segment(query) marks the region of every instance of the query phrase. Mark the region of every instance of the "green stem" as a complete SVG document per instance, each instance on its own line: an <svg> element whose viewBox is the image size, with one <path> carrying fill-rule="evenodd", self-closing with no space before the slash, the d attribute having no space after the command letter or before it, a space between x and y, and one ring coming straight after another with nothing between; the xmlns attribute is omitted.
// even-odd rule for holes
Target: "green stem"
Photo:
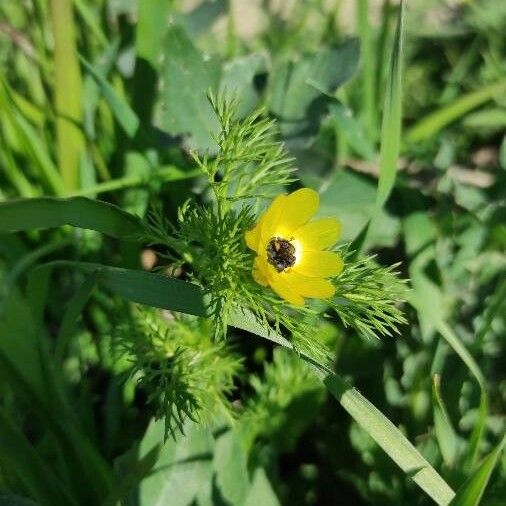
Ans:
<svg viewBox="0 0 506 506"><path fill-rule="evenodd" d="M80 157L84 150L84 139L81 129L83 112L82 101L82 81L77 52L75 28L72 9L72 0L51 0L50 4L53 27L54 47L54 103L57 116L56 125L58 162L60 171L67 190L72 191L79 187L79 171Z"/></svg>
<svg viewBox="0 0 506 506"><path fill-rule="evenodd" d="M71 193L66 196L84 196L97 194L129 188L137 186L148 185L154 180L158 180L162 183L176 181L193 178L201 174L200 170L196 169L186 172L184 172L177 168L172 166L168 166L157 171L148 178L141 176L127 176L94 185Z"/></svg>

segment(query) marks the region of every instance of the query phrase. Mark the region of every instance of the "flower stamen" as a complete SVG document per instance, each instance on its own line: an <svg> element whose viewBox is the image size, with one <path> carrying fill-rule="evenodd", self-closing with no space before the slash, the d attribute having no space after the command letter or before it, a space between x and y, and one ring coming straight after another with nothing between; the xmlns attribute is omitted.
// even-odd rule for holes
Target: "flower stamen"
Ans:
<svg viewBox="0 0 506 506"><path fill-rule="evenodd" d="M269 242L266 249L267 253L267 259L270 264L273 265L277 272L281 272L294 265L296 261L296 248L289 240L279 237L272 237Z"/></svg>

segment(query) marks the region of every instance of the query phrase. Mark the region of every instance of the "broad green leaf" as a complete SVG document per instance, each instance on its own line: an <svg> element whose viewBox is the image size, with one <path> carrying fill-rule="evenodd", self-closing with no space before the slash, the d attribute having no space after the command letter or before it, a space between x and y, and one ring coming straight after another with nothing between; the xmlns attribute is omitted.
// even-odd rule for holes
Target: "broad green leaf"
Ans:
<svg viewBox="0 0 506 506"><path fill-rule="evenodd" d="M133 5L137 8L137 14L135 49L136 55L133 82L133 93L132 102L133 108L143 124L151 124L154 100L156 95L160 57L162 42L167 30L167 20L169 9L171 5L167 0L140 0Z"/></svg>
<svg viewBox="0 0 506 506"><path fill-rule="evenodd" d="M317 104L318 99L323 99L325 103L327 99L321 92L332 94L353 76L357 69L359 48L357 40L351 40L339 47L322 49L318 53L304 57L296 61L283 61L273 69L272 81L270 85L269 108L279 121L280 128L283 135L288 138L311 135L317 132L321 115L325 109L324 103Z"/></svg>
<svg viewBox="0 0 506 506"><path fill-rule="evenodd" d="M244 503L244 506L279 506L280 504L279 500L274 492L263 468L259 467L254 472L252 482Z"/></svg>
<svg viewBox="0 0 506 506"><path fill-rule="evenodd" d="M506 436L501 441L493 451L480 463L478 467L471 476L459 489L455 497L451 503L451 506L477 506L480 502L491 475L498 461L506 441Z"/></svg>
<svg viewBox="0 0 506 506"><path fill-rule="evenodd" d="M189 36L194 40L198 37L204 34L210 30L214 22L227 12L227 4L226 0L214 0L212 1L206 1L201 3L191 11L180 14L176 13L176 18L179 24L184 27Z"/></svg>
<svg viewBox="0 0 506 506"><path fill-rule="evenodd" d="M100 267L98 275L99 283L121 296L130 300L141 304L183 312L204 317L206 313L201 290L197 285L177 279L147 272L107 267Z"/></svg>
<svg viewBox="0 0 506 506"><path fill-rule="evenodd" d="M378 188L376 198L376 206L379 210L386 202L394 185L397 169L397 162L400 150L402 111L402 68L403 46L403 30L404 2L401 0L390 64L386 87L381 134L381 144Z"/></svg>
<svg viewBox="0 0 506 506"><path fill-rule="evenodd" d="M255 89L253 80L255 76L265 68L265 59L263 55L259 53L255 53L236 58L224 63L220 83L220 91L224 92L228 96L239 99L239 114L246 114L255 108L259 99L258 93Z"/></svg>
<svg viewBox="0 0 506 506"><path fill-rule="evenodd" d="M320 195L320 206L318 216L334 216L341 222L343 230L341 240L347 242L354 240L360 232L364 229L375 209L374 201L376 190L374 183L349 170L341 170L336 172L332 182ZM373 224L369 227L369 231L365 240L365 247L376 246L391 246L396 242L399 231L399 221L381 209Z"/></svg>
<svg viewBox="0 0 506 506"><path fill-rule="evenodd" d="M48 197L35 199L15 200L0 203L0 233L49 228L65 225L70 225L81 228L94 230L114 237L126 239L134 239L143 232L143 226L138 218L109 203L80 197L74 197L61 199Z"/></svg>
<svg viewBox="0 0 506 506"><path fill-rule="evenodd" d="M71 506L77 504L55 475L51 471L47 463L43 460L10 417L0 410L0 461L4 467L17 476L27 491L43 505L48 506L52 505ZM33 504L10 501L11 505ZM4 503L0 494L0 504L10 504L6 500Z"/></svg>
<svg viewBox="0 0 506 506"><path fill-rule="evenodd" d="M207 149L216 150L216 145L211 135L217 132L218 123L205 94L211 90L216 91L219 83L220 69L216 62L212 59L204 57L194 45L181 27L171 25L163 44L161 71L161 89L159 95L159 105L156 121L158 127L171 134L189 136L188 143L190 148L203 150Z"/></svg>
<svg viewBox="0 0 506 506"><path fill-rule="evenodd" d="M375 154L369 139L367 139L361 126L357 119L353 116L353 112L347 107L336 101L329 105L329 113L334 121L338 129L338 135L343 136L347 142L356 153L366 160L373 161Z"/></svg>
<svg viewBox="0 0 506 506"><path fill-rule="evenodd" d="M186 435L179 435L176 440L169 439L163 445L164 431L164 422L163 420L156 422L151 422L140 444L139 457L142 458L155 448L160 447L159 458L150 476L142 481L138 491L138 506L186 506L192 504L201 490L212 480L212 465L211 461L214 441L209 430L199 427L191 422L187 428Z"/></svg>
<svg viewBox="0 0 506 506"><path fill-rule="evenodd" d="M458 444L457 436L454 429L441 396L440 387L440 376L436 373L433 378L432 391L432 398L434 425L436 436L445 464L451 467L454 465L457 454Z"/></svg>
<svg viewBox="0 0 506 506"><path fill-rule="evenodd" d="M138 506L138 500L134 492L140 483L151 474L160 456L160 452L163 447L161 442L153 447L141 456L137 455L137 447L122 455L115 460L115 471L116 479L111 492L108 497L104 500L101 506L118 506L119 503L122 506Z"/></svg>
<svg viewBox="0 0 506 506"><path fill-rule="evenodd" d="M104 98L110 107L120 125L129 137L133 137L135 134L139 126L139 119L126 101L118 95L115 89L107 82L102 73L82 57L81 56L81 61L84 67L94 80L100 89Z"/></svg>
<svg viewBox="0 0 506 506"><path fill-rule="evenodd" d="M244 504L250 484L247 466L247 456L239 438L237 436L234 431L230 430L223 434L217 439L213 461L213 465L216 475L216 483L222 495L230 504L238 506Z"/></svg>
<svg viewBox="0 0 506 506"><path fill-rule="evenodd" d="M162 40L165 34L165 30L167 25L167 14L169 7L167 0L139 0L138 5L138 22L136 28L136 53L138 60L142 59L151 64L153 68L156 68L156 61L159 54Z"/></svg>

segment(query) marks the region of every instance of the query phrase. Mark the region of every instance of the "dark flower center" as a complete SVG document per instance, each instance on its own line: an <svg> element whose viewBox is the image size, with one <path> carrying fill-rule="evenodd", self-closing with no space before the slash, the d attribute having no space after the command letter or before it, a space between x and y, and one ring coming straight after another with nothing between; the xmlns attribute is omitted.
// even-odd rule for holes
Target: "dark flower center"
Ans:
<svg viewBox="0 0 506 506"><path fill-rule="evenodd" d="M296 258L295 254L296 250L291 242L285 239L279 237L275 237L270 240L266 249L268 262L273 265L277 272L281 272L295 264Z"/></svg>

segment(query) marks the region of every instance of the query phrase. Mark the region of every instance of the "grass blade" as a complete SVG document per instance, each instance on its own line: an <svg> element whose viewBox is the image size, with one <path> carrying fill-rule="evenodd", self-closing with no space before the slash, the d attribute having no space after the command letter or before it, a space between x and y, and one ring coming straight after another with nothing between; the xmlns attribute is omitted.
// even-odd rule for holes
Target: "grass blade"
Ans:
<svg viewBox="0 0 506 506"><path fill-rule="evenodd" d="M381 142L379 176L378 186L376 198L376 210L380 210L389 197L395 181L397 169L397 161L400 150L402 107L402 70L403 34L404 2L401 0L389 70L385 97L381 135Z"/></svg>
<svg viewBox="0 0 506 506"><path fill-rule="evenodd" d="M444 322L441 321L436 323L436 329L443 337L464 362L476 380L480 389L480 402L478 410L478 419L474 426L469 443L468 458L468 464L473 465L478 457L480 442L485 432L485 426L488 413L488 391L485 379L478 365L472 356L449 326Z"/></svg>
<svg viewBox="0 0 506 506"><path fill-rule="evenodd" d="M112 484L112 474L106 463L91 442L80 429L76 414L62 398L61 393L56 387L55 382L56 377L51 370L51 365L47 363L43 364L47 371L44 396L33 389L17 366L13 364L9 358L4 352L0 350L0 378L9 384L18 399L28 406L39 415L41 421L55 437L66 459L66 464L69 471L69 479L73 484L73 495L90 498L95 501L110 489ZM47 502L48 506L52 506L56 504L75 504L71 502Z"/></svg>
<svg viewBox="0 0 506 506"><path fill-rule="evenodd" d="M105 202L79 197L74 197L63 199L46 197L42 198L9 201L0 203L0 233L37 229L51 228L66 225L70 225L81 228L94 230L117 238L128 239L134 239L144 231L141 220L113 205Z"/></svg>
<svg viewBox="0 0 506 506"><path fill-rule="evenodd" d="M506 91L506 78L501 81L484 86L480 89L462 96L450 104L432 113L418 121L415 125L408 130L403 140L408 144L419 142L434 135L443 128L466 114L473 109L491 100L495 96L499 96Z"/></svg>
<svg viewBox="0 0 506 506"><path fill-rule="evenodd" d="M502 440L498 445L482 462L473 474L459 489L454 499L451 503L451 506L477 506L479 503L487 485L491 475L498 461L504 446L506 439L504 436Z"/></svg>
<svg viewBox="0 0 506 506"><path fill-rule="evenodd" d="M56 340L55 349L55 358L57 363L62 363L69 340L75 331L79 317L92 294L96 284L97 273L92 273L83 283L77 291L72 297L66 307Z"/></svg>
<svg viewBox="0 0 506 506"><path fill-rule="evenodd" d="M368 0L358 0L357 5L357 29L360 36L360 42L362 70L361 82L362 88L363 112L368 139L370 142L375 140L376 134L376 119L375 115L376 111L375 94L375 66L373 49L371 37L372 35L372 27L368 19L369 9L369 4Z"/></svg>
<svg viewBox="0 0 506 506"><path fill-rule="evenodd" d="M56 125L58 162L61 174L67 190L75 190L79 185L79 167L81 155L84 151L84 137L81 130L83 118L82 95L82 82L76 47L76 36L72 8L72 0L51 0L50 4L53 27L54 49L54 64L55 68L54 85L55 108L57 116Z"/></svg>
<svg viewBox="0 0 506 506"><path fill-rule="evenodd" d="M48 154L47 148L41 140L38 133L35 129L23 116L17 108L12 95L12 90L4 80L0 77L0 111L4 118L15 132L18 139L24 155L38 170L41 181L56 195L60 195L64 193L64 183L60 175Z"/></svg>
<svg viewBox="0 0 506 506"><path fill-rule="evenodd" d="M91 273L96 277L97 284L108 289L126 299L136 303L159 308L182 312L198 316L206 316L206 310L202 290L197 285L177 279L149 272L112 267L93 263L66 261L54 261L38 267L36 269L51 269L61 266L69 267Z"/></svg>
<svg viewBox="0 0 506 506"><path fill-rule="evenodd" d="M76 503L62 486L56 476L51 472L46 464L18 428L4 412L0 409L0 459L2 466L14 473L34 498L43 505L76 505Z"/></svg>
<svg viewBox="0 0 506 506"><path fill-rule="evenodd" d="M89 4L83 0L72 0L76 10L84 22L86 26L100 44L105 47L108 43L107 38L103 31L97 16L95 14Z"/></svg>
<svg viewBox="0 0 506 506"><path fill-rule="evenodd" d="M457 453L457 437L440 393L440 382L441 378L439 374L435 374L433 378L432 397L433 412L435 432L436 436L445 464L452 468L455 461Z"/></svg>
<svg viewBox="0 0 506 506"><path fill-rule="evenodd" d="M478 384L480 391L480 402L478 410L478 419L473 429L469 444L467 464L471 465L477 461L480 443L485 431L485 425L488 412L488 391L485 379L477 363L458 337L448 325L443 321L441 317L434 314L429 304L432 304L434 297L423 296L421 288L414 283L414 290L410 302L417 309L419 316L432 322L434 327L450 346L459 356L474 377ZM411 276L415 282L420 276Z"/></svg>
<svg viewBox="0 0 506 506"><path fill-rule="evenodd" d="M119 97L114 89L106 80L100 72L82 57L80 59L84 67L95 81L104 97L114 114L118 122L128 136L130 137L134 136L139 126L139 119L126 101Z"/></svg>

